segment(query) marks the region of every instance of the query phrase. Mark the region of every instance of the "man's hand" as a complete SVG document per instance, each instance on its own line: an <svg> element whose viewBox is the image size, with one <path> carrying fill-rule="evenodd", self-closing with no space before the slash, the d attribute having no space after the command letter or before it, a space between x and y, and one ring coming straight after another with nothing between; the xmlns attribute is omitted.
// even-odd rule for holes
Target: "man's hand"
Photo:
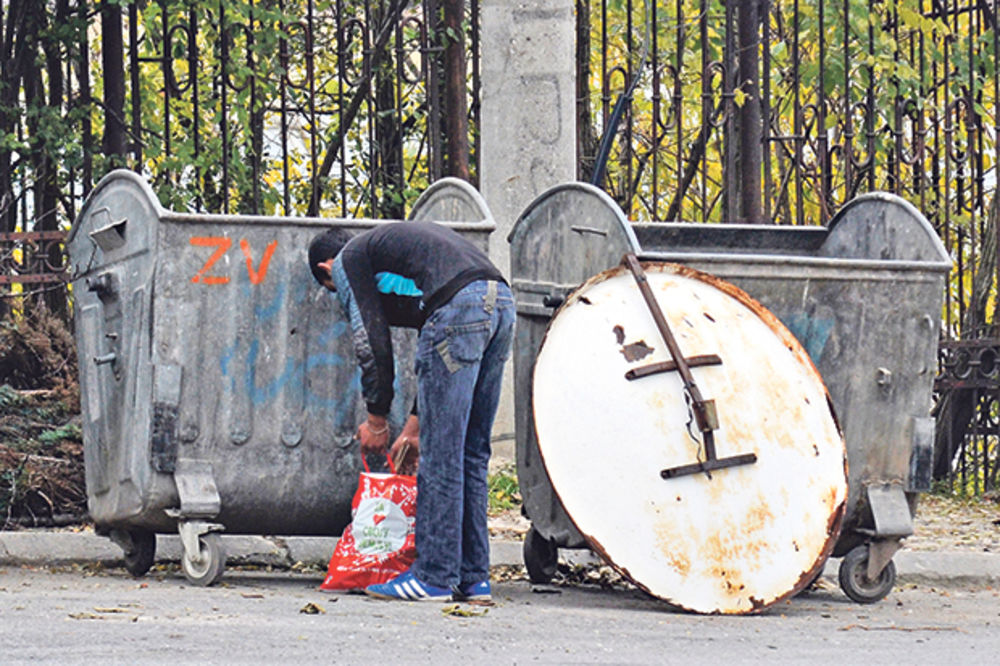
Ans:
<svg viewBox="0 0 1000 666"><path fill-rule="evenodd" d="M368 455L377 454L384 455L389 441L389 429L387 420L385 416L381 416L369 414L367 420L363 423L359 425L356 435L360 443L360 447L363 455Z"/></svg>
<svg viewBox="0 0 1000 666"><path fill-rule="evenodd" d="M405 424L402 431L393 444L390 450L390 457L396 462L401 451L404 447L408 447L404 456L396 465L398 474L415 475L419 464L419 420L417 416L411 414Z"/></svg>

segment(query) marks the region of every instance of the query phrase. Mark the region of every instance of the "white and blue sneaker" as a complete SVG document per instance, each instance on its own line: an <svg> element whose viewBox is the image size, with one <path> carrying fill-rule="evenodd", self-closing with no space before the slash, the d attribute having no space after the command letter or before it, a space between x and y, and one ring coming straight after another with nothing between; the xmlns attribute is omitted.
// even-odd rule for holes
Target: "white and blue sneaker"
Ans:
<svg viewBox="0 0 1000 666"><path fill-rule="evenodd" d="M416 578L410 570L385 583L371 585L365 588L365 593L376 598L392 600L429 601L440 601L445 602L452 601L452 589L437 587L423 582Z"/></svg>
<svg viewBox="0 0 1000 666"><path fill-rule="evenodd" d="M491 585L489 579L468 585L463 588L455 587L454 598L455 601L491 601Z"/></svg>

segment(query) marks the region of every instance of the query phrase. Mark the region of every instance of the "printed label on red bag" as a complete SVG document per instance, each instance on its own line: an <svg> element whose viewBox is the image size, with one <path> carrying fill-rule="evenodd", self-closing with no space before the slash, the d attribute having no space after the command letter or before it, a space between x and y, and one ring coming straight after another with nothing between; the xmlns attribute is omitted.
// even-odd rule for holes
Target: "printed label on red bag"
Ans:
<svg viewBox="0 0 1000 666"><path fill-rule="evenodd" d="M352 524L357 551L362 554L383 554L402 549L409 527L409 522L401 507L394 502L382 497L366 497L359 503Z"/></svg>

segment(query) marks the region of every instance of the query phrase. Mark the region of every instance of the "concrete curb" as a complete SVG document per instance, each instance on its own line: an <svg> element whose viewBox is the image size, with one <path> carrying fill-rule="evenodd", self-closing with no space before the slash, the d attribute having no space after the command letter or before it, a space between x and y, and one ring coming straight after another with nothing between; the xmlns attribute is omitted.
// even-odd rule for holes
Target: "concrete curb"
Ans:
<svg viewBox="0 0 1000 666"><path fill-rule="evenodd" d="M20 532L0 532L0 565L15 566L82 565L99 563L105 566L122 566L122 551L108 539L89 532L24 531ZM893 557L897 570L897 582L938 586L986 587L1000 585L1000 554L965 551L914 551L902 550ZM304 565L325 568L337 542L336 537L270 537L247 535L223 535L229 565L271 566L279 569ZM491 544L491 561L493 565L522 565L521 542L511 539L492 539ZM182 552L179 537L175 535L157 535L157 563L177 563ZM562 551L561 556L568 561L581 564L600 563L599 559L588 551ZM824 570L824 576L836 580L840 560L829 560Z"/></svg>
<svg viewBox="0 0 1000 666"><path fill-rule="evenodd" d="M0 532L0 565L26 565L30 566L102 564L108 566L120 566L122 562L122 550L109 539L89 532L22 531L18 532ZM338 540L336 537L274 537L247 535L222 535L229 565L271 566L278 568L288 568L297 565L326 567ZM491 562L496 565L521 565L521 542L511 540L492 540L491 545ZM178 563L182 549L179 536L157 534L156 561L160 563Z"/></svg>

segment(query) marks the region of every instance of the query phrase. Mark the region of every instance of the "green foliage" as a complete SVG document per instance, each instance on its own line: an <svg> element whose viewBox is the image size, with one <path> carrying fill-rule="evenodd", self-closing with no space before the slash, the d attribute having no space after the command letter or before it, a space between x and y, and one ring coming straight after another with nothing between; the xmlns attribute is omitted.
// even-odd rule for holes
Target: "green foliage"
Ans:
<svg viewBox="0 0 1000 666"><path fill-rule="evenodd" d="M85 157L79 128L80 120L87 115L88 101L78 96L69 98L65 86L54 85L67 77L66 61L79 57L88 22L75 13L56 18L54 7L44 3L26 8L27 19L14 21L14 12L23 9L5 1L4 14L12 19L0 24L0 37L13 53L8 53L0 88L0 166L5 172L2 213L16 202L28 210L42 202L32 185L43 182L46 195L68 190L67 184L72 182L72 170L79 168ZM50 229L69 224L65 204L72 198L66 198L61 209L35 212L40 217L44 217Z"/></svg>
<svg viewBox="0 0 1000 666"><path fill-rule="evenodd" d="M506 465L488 476L489 510L493 514L517 508L521 505L521 497L515 469L513 465Z"/></svg>
<svg viewBox="0 0 1000 666"><path fill-rule="evenodd" d="M4 410L15 407L23 402L23 396L16 390L7 384L2 384L0 387L0 409L4 409Z"/></svg>
<svg viewBox="0 0 1000 666"><path fill-rule="evenodd" d="M25 83L10 97L0 96L0 170L9 160L14 196L29 202L17 210L29 220L43 211L33 211L31 183L45 179L60 196L59 227L68 228L82 200L81 173L86 171L94 181L113 168L128 167L148 176L162 203L169 208L241 213L300 214L308 212L314 188L320 193L320 214L381 217L383 207L397 211L411 203L429 183L427 91L424 78L431 56L421 38L440 45L461 41L468 25L435 33L421 16L419 3L409 3L404 18L383 48L374 50L372 41L391 2L370 4L361 0L162 0L140 3L133 0L110 0L122 8L126 74L124 112L129 145L127 155L107 156L101 151L110 113L103 103L105 93L100 12L84 13L71 4L68 16L56 17L56 4L43 2L40 32L35 36L0 34L9 43L30 42L34 48L27 61L38 65L37 95L27 98ZM137 35L138 77L130 77L130 29ZM49 61L58 61L66 84L57 89L47 69ZM382 146L401 143L401 159L388 160ZM377 96L378 82L396 77L402 71L403 78L382 89L390 94ZM356 96L364 101L338 126ZM305 34L306 16L314 17L312 41ZM132 5L137 10L137 25L129 26ZM324 161L334 166L317 177ZM23 29L12 22L0 31ZM133 112L139 121L138 131L132 131ZM338 34L338 21L348 25Z"/></svg>
<svg viewBox="0 0 1000 666"><path fill-rule="evenodd" d="M922 0L851 0L847 2L799 3L783 0L769 4L766 39L759 48L762 86L765 60L769 68L770 135L787 138L766 143L770 155L771 207L774 221L819 223L861 190L891 189L919 203L921 192L949 193L953 200L936 199L939 205L960 213L959 197L970 195L970 169L962 175L963 141L983 128L996 126L995 35L973 11L942 15ZM665 202L654 203L653 188L662 199L682 198L678 219L723 221L724 143L721 130L726 113L734 113L747 102L745 82L736 81L726 97L723 73L727 26L725 4L720 0L683 0L679 3L655 3L655 31L660 83L654 91L652 68L644 68L625 123L632 135L631 153L621 150L622 136L608 165L608 188L630 216L641 219L663 219ZM644 24L654 2L606 2L604 14L591 2L591 106L600 110L593 123L598 134L626 80L618 70L636 70L643 47ZM691 183L684 185L682 176L695 145L704 150ZM991 173L995 164L993 150L980 155L983 173ZM603 31L607 33L607 78L602 78ZM715 126L708 141L698 145L704 126ZM903 144L906 160L901 164L896 151ZM795 154L794 136L806 137ZM956 130L949 138L940 130L946 125ZM655 183L651 174L654 156L658 163ZM826 148L826 163L819 151L821 138ZM944 157L950 146L952 154L949 169ZM654 99L661 106L654 121Z"/></svg>
<svg viewBox="0 0 1000 666"><path fill-rule="evenodd" d="M43 432L39 434L38 439L45 444L55 444L62 440L82 441L82 431L79 425L73 422L69 422Z"/></svg>

